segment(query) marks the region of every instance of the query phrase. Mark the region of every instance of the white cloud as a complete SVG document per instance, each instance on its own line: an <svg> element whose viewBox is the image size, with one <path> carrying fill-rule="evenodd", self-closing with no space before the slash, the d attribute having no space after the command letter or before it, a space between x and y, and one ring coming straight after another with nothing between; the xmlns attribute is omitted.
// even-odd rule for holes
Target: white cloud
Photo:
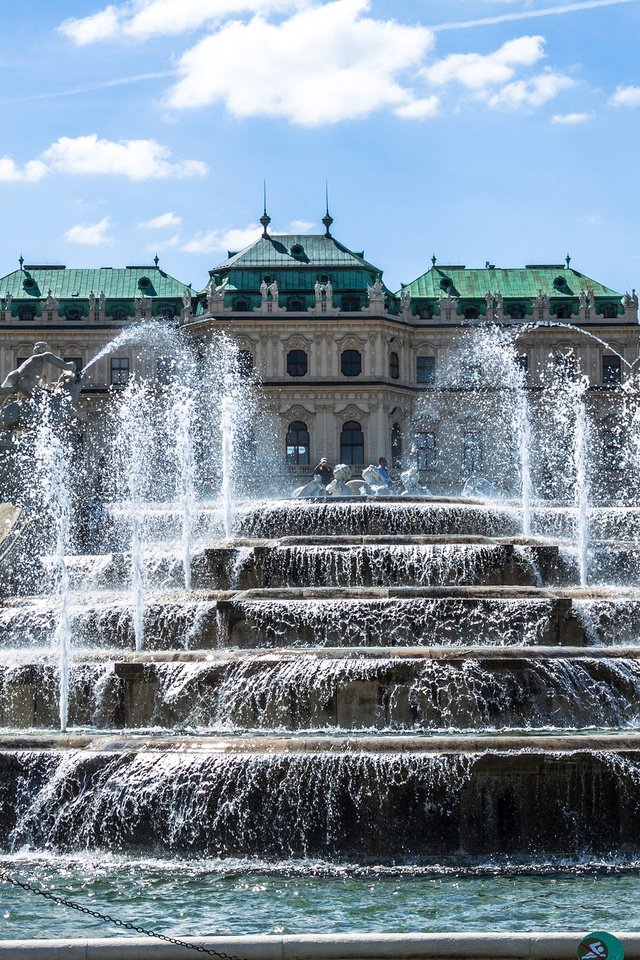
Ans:
<svg viewBox="0 0 640 960"><path fill-rule="evenodd" d="M20 169L12 158L6 156L0 158L0 182L36 182L44 178L48 174L48 169L45 164L38 160L27 161L23 169Z"/></svg>
<svg viewBox="0 0 640 960"><path fill-rule="evenodd" d="M178 110L222 102L232 114L240 117L261 116L281 117L306 126L312 126L365 116L384 107L401 107L415 100L412 91L402 83L401 77L406 71L417 68L434 40L431 32L422 26L405 26L364 16L370 9L370 0L334 0L321 6L310 6L278 24L270 24L258 15L246 23L238 21L227 22L215 33L202 39L183 55L179 63L180 80L170 90L169 105Z"/></svg>
<svg viewBox="0 0 640 960"><path fill-rule="evenodd" d="M180 246L182 242L181 234L177 233L163 240L157 240L148 244L147 247L148 250L156 251L160 250L173 249Z"/></svg>
<svg viewBox="0 0 640 960"><path fill-rule="evenodd" d="M95 224L78 224L71 227L65 232L64 237L69 242L81 245L90 246L97 246L109 243L114 239L108 233L111 221L111 216L106 216Z"/></svg>
<svg viewBox="0 0 640 960"><path fill-rule="evenodd" d="M171 150L153 140L124 140L117 142L101 139L95 134L73 138L61 137L42 154L42 158L52 170L73 174L97 174L122 175L133 181L138 181L178 177L201 176L208 170L203 162L195 160L182 160L170 163Z"/></svg>
<svg viewBox="0 0 640 960"><path fill-rule="evenodd" d="M284 229L283 233L298 234L296 233L304 234L309 232L315 225L315 223L311 221L301 220L292 220Z"/></svg>
<svg viewBox="0 0 640 960"><path fill-rule="evenodd" d="M206 163L195 160L179 160L171 163L169 149L153 140L124 140L117 142L101 139L95 134L73 138L61 137L43 152L38 159L27 161L22 170L10 156L0 157L0 182L35 182L54 172L71 174L122 175L133 181L161 179L177 177L204 176L207 171ZM163 224L149 223L150 227L175 225L181 221L175 214L164 214L176 218Z"/></svg>
<svg viewBox="0 0 640 960"><path fill-rule="evenodd" d="M476 54L453 54L446 57L421 71L421 75L430 83L439 86L455 81L472 90L480 90L492 85L504 84L513 78L516 68L522 66L531 66L543 58L545 39L541 36L523 36L506 42L494 52L486 55Z"/></svg>
<svg viewBox="0 0 640 960"><path fill-rule="evenodd" d="M503 106L514 109L540 106L554 98L562 91L574 85L574 81L565 75L549 71L535 76L527 80L515 81L505 86L486 99L489 106L494 108Z"/></svg>
<svg viewBox="0 0 640 960"><path fill-rule="evenodd" d="M240 251L260 238L263 228L260 224L254 222L244 227L230 228L226 230L218 230L202 231L196 234L191 240L182 244L181 249L189 253L212 253L222 251ZM299 220L293 220L282 228L269 229L271 235L288 234L307 234L316 225L313 221Z"/></svg>
<svg viewBox="0 0 640 960"><path fill-rule="evenodd" d="M160 229L181 225L182 218L173 212L171 211L148 220L138 223L139 228Z"/></svg>
<svg viewBox="0 0 640 960"><path fill-rule="evenodd" d="M560 124L573 125L585 123L593 119L594 114L589 112L573 112L575 113L559 114L555 114L552 118L552 124Z"/></svg>
<svg viewBox="0 0 640 960"><path fill-rule="evenodd" d="M635 107L640 106L640 87L634 86L619 86L609 100L609 104L614 106Z"/></svg>
<svg viewBox="0 0 640 960"><path fill-rule="evenodd" d="M210 253L222 250L240 250L252 243L260 237L263 228L255 222L243 228L232 228L225 231L217 230L199 232L194 238L183 245L182 249L189 253Z"/></svg>
<svg viewBox="0 0 640 960"><path fill-rule="evenodd" d="M409 119L416 120L429 119L436 116L440 113L440 104L438 96L429 96L431 97L413 100L395 109L395 115L403 119Z"/></svg>
<svg viewBox="0 0 640 960"><path fill-rule="evenodd" d="M106 39L125 37L141 40L154 36L175 35L190 31L227 16L242 13L263 13L299 8L307 5L311 0L134 0L134 2L108 6L100 12L81 18L72 18L64 21L58 29L78 45L83 45Z"/></svg>

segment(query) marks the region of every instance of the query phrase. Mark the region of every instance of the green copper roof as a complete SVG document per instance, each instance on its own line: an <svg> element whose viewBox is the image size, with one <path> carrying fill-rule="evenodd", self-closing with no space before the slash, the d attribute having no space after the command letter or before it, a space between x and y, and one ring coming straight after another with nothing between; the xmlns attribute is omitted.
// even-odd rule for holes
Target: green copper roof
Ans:
<svg viewBox="0 0 640 960"><path fill-rule="evenodd" d="M310 267L359 267L382 276L382 271L364 259L363 252L353 252L330 236L320 235L270 235L266 238L261 237L238 253L229 253L228 259L213 269L212 273L230 269L242 269L271 268L290 269Z"/></svg>
<svg viewBox="0 0 640 960"><path fill-rule="evenodd" d="M65 267L26 265L0 279L0 298L8 291L14 299L45 299L49 290L56 299L86 299L92 290L97 298L102 291L108 299L131 300L143 294L148 297L174 299L182 297L186 284L170 276L154 265L130 266L122 268L69 269ZM151 282L147 285L140 286L139 282L144 277Z"/></svg>
<svg viewBox="0 0 640 960"><path fill-rule="evenodd" d="M482 300L487 292L501 293L503 297L527 300L534 299L541 291L552 298L576 298L582 290L592 288L596 297L621 298L621 294L565 265L532 265L522 268L468 268L460 266L436 265L404 288L414 298L442 298L448 292L454 297ZM447 279L453 282L448 291L440 284Z"/></svg>

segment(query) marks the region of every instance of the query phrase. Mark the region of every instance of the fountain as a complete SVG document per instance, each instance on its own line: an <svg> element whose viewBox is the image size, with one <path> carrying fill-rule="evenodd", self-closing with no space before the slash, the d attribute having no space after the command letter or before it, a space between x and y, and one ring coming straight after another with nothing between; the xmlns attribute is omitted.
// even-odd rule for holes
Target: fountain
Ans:
<svg viewBox="0 0 640 960"><path fill-rule="evenodd" d="M627 433L613 484L594 452L602 430L585 382L554 367L531 392L514 339L491 329L463 343L417 411L415 430L442 423L439 472L404 466L402 485L382 490L375 467L356 486L339 464L331 491L312 484L297 497L247 497L239 469L255 451L257 400L230 343L221 336L193 353L179 337L171 345L178 362L163 365L164 382L134 381L113 398L110 464L98 533L77 532L79 504L87 499L87 474L68 465L57 424L41 416L29 504L49 490L37 545L24 533L20 544L38 559L0 608L0 820L3 838L0 865L15 874L55 878L105 905L115 884L123 893L116 912L130 917L134 900L150 926L169 915L171 935L325 930L433 928L590 926L569 902L582 877L598 878L602 910L624 927L629 906L616 883L622 877L638 895L640 742L637 732L640 690L640 598L636 565L638 508L625 492L637 466L638 408L630 382L604 399L624 405ZM21 477L29 470L27 429L12 456ZM544 919L530 905L550 893L556 905ZM385 907L369 914L363 905L376 888ZM478 905L488 891L495 909L488 920ZM8 914L17 909L18 894L8 893ZM494 906L508 888L509 909ZM255 484L258 462L246 471ZM434 906L428 918L416 904Z"/></svg>

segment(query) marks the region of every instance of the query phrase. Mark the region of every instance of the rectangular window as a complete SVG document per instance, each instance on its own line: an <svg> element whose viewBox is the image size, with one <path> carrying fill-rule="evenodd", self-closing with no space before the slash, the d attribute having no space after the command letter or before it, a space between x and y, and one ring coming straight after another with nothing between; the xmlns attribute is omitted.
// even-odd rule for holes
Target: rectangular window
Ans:
<svg viewBox="0 0 640 960"><path fill-rule="evenodd" d="M481 434L477 431L472 430L464 432L463 461L463 467L464 471L467 475L478 474L482 469L482 443Z"/></svg>
<svg viewBox="0 0 640 960"><path fill-rule="evenodd" d="M111 357L111 385L116 386L126 386L129 379L129 359L121 357Z"/></svg>
<svg viewBox="0 0 640 960"><path fill-rule="evenodd" d="M602 358L602 381L605 386L613 386L621 383L621 357L613 355L604 355Z"/></svg>
<svg viewBox="0 0 640 960"><path fill-rule="evenodd" d="M176 366L176 363L174 359L170 357L159 357L156 361L156 368L158 383L163 386L167 385L171 382L172 376Z"/></svg>
<svg viewBox="0 0 640 960"><path fill-rule="evenodd" d="M417 460L416 464L419 471L436 470L437 462L437 455L436 436L434 432L418 432L416 436L416 452Z"/></svg>
<svg viewBox="0 0 640 960"><path fill-rule="evenodd" d="M418 356L416 359L416 379L417 383L429 386L435 385L435 356Z"/></svg>

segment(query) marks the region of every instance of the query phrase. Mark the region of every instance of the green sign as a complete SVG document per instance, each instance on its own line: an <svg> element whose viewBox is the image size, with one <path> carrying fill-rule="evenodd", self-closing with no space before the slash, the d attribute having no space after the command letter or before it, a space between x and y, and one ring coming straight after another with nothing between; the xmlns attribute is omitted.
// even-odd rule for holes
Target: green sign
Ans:
<svg viewBox="0 0 640 960"><path fill-rule="evenodd" d="M622 943L614 936L606 932L594 932L584 937L579 944L577 954L579 960L624 960L624 951Z"/></svg>

